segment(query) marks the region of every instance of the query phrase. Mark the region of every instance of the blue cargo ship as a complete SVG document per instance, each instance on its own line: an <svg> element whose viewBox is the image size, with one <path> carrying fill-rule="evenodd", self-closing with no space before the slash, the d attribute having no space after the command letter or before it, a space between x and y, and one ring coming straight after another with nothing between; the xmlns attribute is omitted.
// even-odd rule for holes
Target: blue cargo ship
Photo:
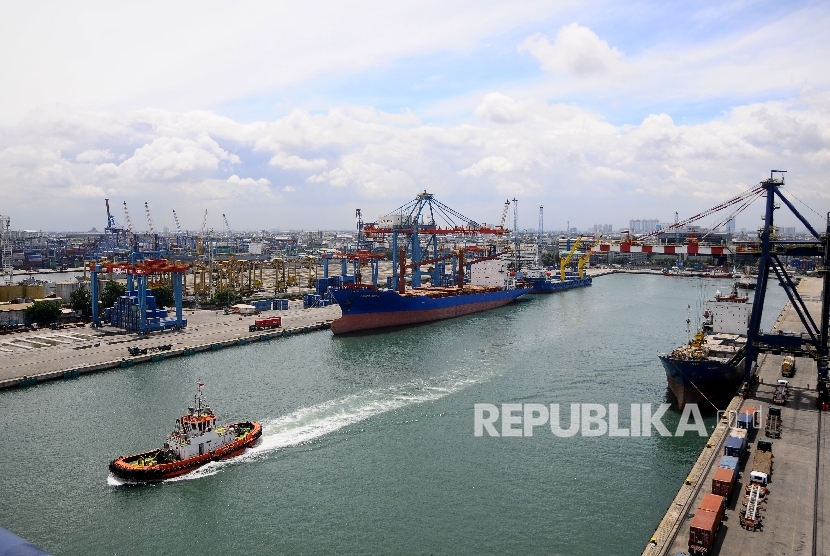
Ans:
<svg viewBox="0 0 830 556"><path fill-rule="evenodd" d="M332 289L331 293L342 310L342 317L332 322L331 329L335 334L408 325L447 319L504 306L522 295L529 292L531 288L503 288L483 286L445 287L413 288L402 294L392 290L378 290L370 286L358 286L353 287Z"/></svg>

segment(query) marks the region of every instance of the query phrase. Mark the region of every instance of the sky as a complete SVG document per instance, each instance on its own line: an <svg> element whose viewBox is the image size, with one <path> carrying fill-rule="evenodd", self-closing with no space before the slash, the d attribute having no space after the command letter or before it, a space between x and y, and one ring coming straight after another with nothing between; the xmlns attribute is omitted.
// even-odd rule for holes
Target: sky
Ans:
<svg viewBox="0 0 830 556"><path fill-rule="evenodd" d="M136 232L148 229L144 203L149 205L155 229L174 228L173 209L184 229L198 230L207 209L207 228L224 229L223 213L234 230L291 229L354 229L356 207L371 222L427 191L448 206L478 222L499 223L505 199L518 199L519 227L536 229L541 204L546 231L611 223L617 230L633 219L684 220L738 194L769 176L772 169L787 170L784 191L813 225L824 229L830 196L830 6L824 2L479 1L320 1L294 2L4 2L0 10L0 213L11 217L12 229L84 231L106 227L105 197L118 223L125 224L124 201ZM738 229L761 226L762 201L758 201L736 217ZM783 210L776 214L777 224L804 227Z"/></svg>

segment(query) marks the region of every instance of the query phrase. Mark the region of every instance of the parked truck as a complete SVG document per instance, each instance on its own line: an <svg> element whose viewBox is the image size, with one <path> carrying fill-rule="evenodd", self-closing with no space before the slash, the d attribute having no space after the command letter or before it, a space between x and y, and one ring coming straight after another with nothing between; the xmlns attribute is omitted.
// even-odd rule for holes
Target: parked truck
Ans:
<svg viewBox="0 0 830 556"><path fill-rule="evenodd" d="M269 329L277 328L281 327L281 317L269 317L271 318L257 319L254 323L249 326L249 331L253 332L258 331Z"/></svg>
<svg viewBox="0 0 830 556"><path fill-rule="evenodd" d="M707 554L711 552L725 512L725 497L715 494L706 494L693 518L690 526L689 543L689 552L693 554Z"/></svg>
<svg viewBox="0 0 830 556"><path fill-rule="evenodd" d="M773 454L772 451L772 442L764 440L759 440L757 446L750 475L750 486L754 483L766 488L771 476Z"/></svg>
<svg viewBox="0 0 830 556"><path fill-rule="evenodd" d="M780 438L781 430L781 409L777 407L770 407L768 413L765 430L765 436L772 438Z"/></svg>
<svg viewBox="0 0 830 556"><path fill-rule="evenodd" d="M788 355L784 357L781 368L782 375L786 377L791 377L795 374L796 366L795 358Z"/></svg>

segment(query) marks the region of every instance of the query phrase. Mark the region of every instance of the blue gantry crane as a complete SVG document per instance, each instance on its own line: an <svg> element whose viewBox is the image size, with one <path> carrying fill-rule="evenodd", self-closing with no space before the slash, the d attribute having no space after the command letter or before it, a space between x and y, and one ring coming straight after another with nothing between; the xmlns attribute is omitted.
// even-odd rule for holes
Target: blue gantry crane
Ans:
<svg viewBox="0 0 830 556"><path fill-rule="evenodd" d="M433 285L442 285L442 278L448 275L452 277L456 275L457 257L447 249L439 250L438 240L439 236L476 237L483 235L504 235L510 232L502 226L485 226L459 213L436 199L433 194L424 191L413 200L381 217L379 222L363 224L364 236L368 239L391 235L392 265L394 269L403 266L411 270L412 287L420 287L423 277L429 276ZM400 275L393 275L390 281L390 288L400 289ZM445 272L446 260L451 260L453 266L451 275ZM421 266L433 265L432 271L423 272ZM409 264L401 265L404 258L411 260Z"/></svg>
<svg viewBox="0 0 830 556"><path fill-rule="evenodd" d="M827 404L828 392L827 364L828 360L828 327L830 320L828 297L830 290L830 215L828 212L825 233L819 233L782 192L785 171L771 170L770 178L760 183L766 198L764 224L759 233L760 245L757 254L759 258L757 282L747 335L747 347L745 363L745 382L750 385L755 379L756 360L759 353L765 351L787 352L814 357L818 362L819 375L818 380L819 401ZM771 269L777 278L806 331L806 338L801 335L776 334L762 333L760 327L766 291ZM823 263L821 271L823 282L823 292L819 324L810 312L781 260L783 256L795 256L820 257ZM774 212L781 206L776 203L776 199L780 200L807 229L813 239L801 240L783 240L778 238L774 224Z"/></svg>

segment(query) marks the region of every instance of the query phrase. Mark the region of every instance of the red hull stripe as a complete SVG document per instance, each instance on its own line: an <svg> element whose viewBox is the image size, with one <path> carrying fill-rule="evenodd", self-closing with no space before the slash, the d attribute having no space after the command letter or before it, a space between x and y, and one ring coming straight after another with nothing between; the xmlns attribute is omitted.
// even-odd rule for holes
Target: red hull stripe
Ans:
<svg viewBox="0 0 830 556"><path fill-rule="evenodd" d="M383 312L352 315L345 315L331 323L331 329L334 334L339 334L363 330L415 324L452 318L503 306L513 301L513 298L502 299L478 303L471 303L450 307L418 311Z"/></svg>
<svg viewBox="0 0 830 556"><path fill-rule="evenodd" d="M134 467L124 460L151 453L140 454L117 458L112 465L117 469L110 469L117 474L129 480L148 480L153 481L169 479L185 474L210 462L216 460L226 459L241 454L261 436L262 429L259 423L253 422L254 428L246 438L232 442L212 452L190 458L186 460L164 464L160 464L149 467Z"/></svg>
<svg viewBox="0 0 830 556"><path fill-rule="evenodd" d="M683 254L716 255L720 256L732 254L732 251L726 247L718 247L700 246L695 244L683 245L633 245L629 243L623 243L621 244L603 244L593 247L592 252L644 253Z"/></svg>

